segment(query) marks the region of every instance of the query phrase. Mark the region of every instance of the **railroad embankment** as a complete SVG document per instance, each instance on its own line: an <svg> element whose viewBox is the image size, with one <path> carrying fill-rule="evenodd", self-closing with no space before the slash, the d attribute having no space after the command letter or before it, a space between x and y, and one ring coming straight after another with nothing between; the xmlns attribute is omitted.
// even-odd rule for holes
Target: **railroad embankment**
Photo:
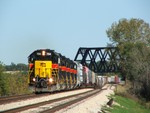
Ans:
<svg viewBox="0 0 150 113"><path fill-rule="evenodd" d="M146 102L138 98L134 95L133 95L128 91L130 87L130 84L125 84L127 85L118 85L116 89L115 90L115 95L113 95L109 96L111 102L111 98L113 101L111 103L112 105L104 105L102 108L100 113L102 112L102 113L106 112L104 113L149 113L150 111L150 102ZM106 103L108 104L110 102Z"/></svg>

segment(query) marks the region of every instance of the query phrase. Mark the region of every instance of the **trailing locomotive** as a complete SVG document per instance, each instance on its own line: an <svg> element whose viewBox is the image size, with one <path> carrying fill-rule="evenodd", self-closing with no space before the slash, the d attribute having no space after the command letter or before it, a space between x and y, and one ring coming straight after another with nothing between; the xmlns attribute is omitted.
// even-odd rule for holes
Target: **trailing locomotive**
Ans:
<svg viewBox="0 0 150 113"><path fill-rule="evenodd" d="M61 55L60 53L56 53L54 50L46 49L39 49L30 54L28 58L29 68L28 81L30 88L34 89L35 92L40 92L49 91L51 92L59 90L67 90L76 88L81 87L85 87L89 86L96 87L102 87L102 84L99 84L102 82L96 74L90 70L85 66L82 66L80 63L76 62L73 61L66 57Z"/></svg>

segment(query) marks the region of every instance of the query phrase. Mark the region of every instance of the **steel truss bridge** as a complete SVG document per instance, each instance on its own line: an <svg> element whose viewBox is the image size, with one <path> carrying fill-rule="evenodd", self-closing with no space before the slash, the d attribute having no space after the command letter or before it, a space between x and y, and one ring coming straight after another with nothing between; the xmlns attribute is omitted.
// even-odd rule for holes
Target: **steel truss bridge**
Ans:
<svg viewBox="0 0 150 113"><path fill-rule="evenodd" d="M78 50L76 55L74 61L80 62L82 65L86 66L90 69L96 73L103 73L114 72L118 72L120 69L119 65L120 63L120 57L119 50L115 47L102 47L90 48L80 47Z"/></svg>

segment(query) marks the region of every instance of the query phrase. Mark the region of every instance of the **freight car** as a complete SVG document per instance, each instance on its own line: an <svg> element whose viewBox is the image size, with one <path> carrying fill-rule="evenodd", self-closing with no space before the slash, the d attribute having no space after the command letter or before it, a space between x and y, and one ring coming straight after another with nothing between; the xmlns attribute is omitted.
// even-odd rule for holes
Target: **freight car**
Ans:
<svg viewBox="0 0 150 113"><path fill-rule="evenodd" d="M50 92L62 90L68 90L82 87L86 87L90 86L93 87L97 87L101 88L103 84L103 79L99 79L99 78L95 73L90 70L85 66L82 66L80 63L76 62L73 61L68 58L67 58L59 53L55 52L54 50L46 49L39 49L30 54L28 58L29 68L28 81L30 88L31 88L35 91L33 92L43 92L48 91Z"/></svg>

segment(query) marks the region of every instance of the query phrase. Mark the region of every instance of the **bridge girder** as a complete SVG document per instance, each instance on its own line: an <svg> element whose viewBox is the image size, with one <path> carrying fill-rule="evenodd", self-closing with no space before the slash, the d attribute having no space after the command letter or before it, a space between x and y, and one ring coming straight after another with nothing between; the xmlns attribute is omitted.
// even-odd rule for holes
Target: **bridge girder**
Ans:
<svg viewBox="0 0 150 113"><path fill-rule="evenodd" d="M119 50L115 47L103 47L89 48L81 47L79 48L74 60L81 63L81 64L86 66L93 71L97 73L101 73L114 72L118 72L120 69L119 65L120 63L120 57Z"/></svg>

